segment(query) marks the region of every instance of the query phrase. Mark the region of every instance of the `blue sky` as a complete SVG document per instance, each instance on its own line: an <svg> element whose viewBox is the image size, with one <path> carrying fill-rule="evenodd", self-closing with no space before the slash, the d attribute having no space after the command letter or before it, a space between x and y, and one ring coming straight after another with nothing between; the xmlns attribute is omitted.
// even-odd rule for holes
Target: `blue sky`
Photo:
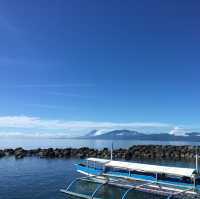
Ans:
<svg viewBox="0 0 200 199"><path fill-rule="evenodd" d="M198 129L200 114L200 61L199 57L200 49L200 14L199 10L200 2L196 0L188 1L184 0L180 1L169 0L165 1L154 0L128 1L124 2L118 1L75 0L71 1L59 0L55 1L15 0L8 1L0 0L0 87L1 91L0 100L0 131L2 135L22 132L26 134L35 132L39 133L63 133L71 135L85 133L94 128L131 128L135 129L139 126L147 132L153 131L152 123L157 132L167 132L173 129ZM54 128L57 121L61 126ZM45 127L46 122L51 128ZM70 126L70 121L75 125ZM105 125L106 121L110 126Z"/></svg>

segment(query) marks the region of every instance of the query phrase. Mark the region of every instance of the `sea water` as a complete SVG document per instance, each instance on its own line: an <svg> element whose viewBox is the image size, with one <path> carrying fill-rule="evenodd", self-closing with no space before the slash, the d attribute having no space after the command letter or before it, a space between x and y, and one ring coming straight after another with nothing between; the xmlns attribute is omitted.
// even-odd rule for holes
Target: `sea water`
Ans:
<svg viewBox="0 0 200 199"><path fill-rule="evenodd" d="M23 159L16 160L14 157L5 157L0 159L0 199L65 199L69 198L58 190L64 189L72 180L78 177L81 177L82 175L76 172L74 164L79 162L81 160L73 159L42 159L35 157L26 157ZM163 164L168 165L177 166L194 167L194 161L188 162L161 161L145 160L134 160L146 163ZM114 188L104 190L104 197L107 199L115 199L120 198L122 192L118 189ZM158 199L162 197L154 196L138 192L133 192L127 199L131 198L132 199Z"/></svg>
<svg viewBox="0 0 200 199"><path fill-rule="evenodd" d="M82 175L76 172L74 164L80 161L76 159L42 159L35 157L26 157L23 159L17 160L13 157L5 157L0 159L0 199L66 199L67 197L62 193L59 190L66 187L71 181L77 177L81 177ZM112 141L110 140L97 140L63 139L18 139L2 138L0 141L0 149L22 147L26 149L45 148L66 148L71 147L75 148L84 147L98 148L100 149L106 147L110 148ZM127 148L136 144L172 144L176 145L195 144L198 143L174 142L166 142L144 141L118 140L114 142L114 148ZM194 161L188 162L161 161L143 160L134 160L138 162L151 163L162 165L193 167L195 165ZM121 191L114 188L110 189L104 190L104 196L107 199L115 199L120 198ZM147 198L149 199L153 197L146 194L134 192L131 198L138 199ZM156 196L152 198L156 198Z"/></svg>
<svg viewBox="0 0 200 199"><path fill-rule="evenodd" d="M71 147L76 148L85 147L96 148L100 149L106 147L110 149L112 141L114 144L114 148L128 148L132 146L133 145L147 145L151 144L164 145L200 145L200 143L198 142L191 142L175 141L169 142L171 141L155 141L127 140L99 140L79 139L50 139L28 138L24 139L16 138L0 138L0 149L3 148L11 148L22 147L26 149L44 148L48 148L52 147L53 148L64 148Z"/></svg>

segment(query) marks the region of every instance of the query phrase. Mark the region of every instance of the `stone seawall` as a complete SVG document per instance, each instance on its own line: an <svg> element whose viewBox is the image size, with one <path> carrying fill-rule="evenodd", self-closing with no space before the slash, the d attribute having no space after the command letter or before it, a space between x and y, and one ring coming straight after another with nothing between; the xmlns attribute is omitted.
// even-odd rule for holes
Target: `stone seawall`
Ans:
<svg viewBox="0 0 200 199"><path fill-rule="evenodd" d="M192 146L183 146L163 145L135 145L127 149L117 149L113 151L113 157L116 159L120 159L129 160L137 158L160 159L194 159L196 154L196 150L200 155L200 146L196 147ZM93 157L106 158L110 158L110 149L106 148L100 150L83 147L78 149L71 148L53 149L54 148L42 149L36 149L26 150L22 148L10 149L0 149L0 157L13 156L18 159L31 156L34 156L42 158L80 158Z"/></svg>

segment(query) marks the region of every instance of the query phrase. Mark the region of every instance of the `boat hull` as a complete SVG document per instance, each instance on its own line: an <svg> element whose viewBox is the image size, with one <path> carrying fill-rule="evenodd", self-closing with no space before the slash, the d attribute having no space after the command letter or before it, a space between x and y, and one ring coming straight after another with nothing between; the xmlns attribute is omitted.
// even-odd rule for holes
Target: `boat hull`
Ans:
<svg viewBox="0 0 200 199"><path fill-rule="evenodd" d="M128 174L117 172L108 172L104 173L102 169L98 169L85 166L82 166L77 164L76 167L77 171L85 175L92 176L97 176L101 175L109 177L114 177L121 178L129 180L148 182L153 182L163 186L180 189L194 189L198 191L200 191L200 185L196 185L195 188L193 183L187 183L176 181L160 180L156 180L156 178L152 176L140 175L136 174L132 174L126 173Z"/></svg>

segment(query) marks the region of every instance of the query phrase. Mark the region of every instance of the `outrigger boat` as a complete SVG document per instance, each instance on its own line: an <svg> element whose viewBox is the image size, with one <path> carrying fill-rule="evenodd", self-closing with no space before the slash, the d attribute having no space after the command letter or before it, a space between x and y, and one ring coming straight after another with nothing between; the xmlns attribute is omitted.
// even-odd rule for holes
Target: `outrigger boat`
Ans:
<svg viewBox="0 0 200 199"><path fill-rule="evenodd" d="M161 195L168 198L200 198L199 194L200 188L200 176L198 170L198 160L196 157L196 168L186 168L176 167L162 166L146 164L135 163L122 161L117 161L110 159L91 158L87 158L84 163L76 164L77 171L87 176L86 177L75 179L67 188L61 191L71 196L75 196L79 198L92 199L99 199L103 198L98 196L98 192L104 187L110 185L125 188L125 190L121 197L123 199L128 198L128 194L133 190L134 190ZM85 193L77 193L77 191L71 191L73 186L77 181L92 182L98 185L89 195Z"/></svg>

